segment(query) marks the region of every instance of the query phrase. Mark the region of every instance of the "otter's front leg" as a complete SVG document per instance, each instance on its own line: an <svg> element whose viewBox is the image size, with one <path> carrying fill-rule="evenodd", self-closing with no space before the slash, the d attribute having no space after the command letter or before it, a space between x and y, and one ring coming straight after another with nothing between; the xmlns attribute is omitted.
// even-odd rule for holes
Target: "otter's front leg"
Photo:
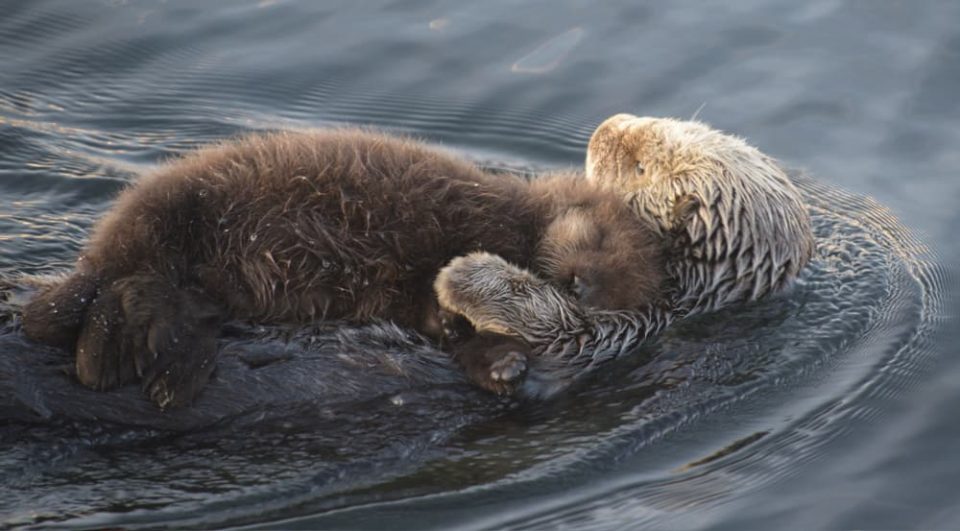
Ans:
<svg viewBox="0 0 960 531"><path fill-rule="evenodd" d="M111 283L100 290L87 312L76 346L78 380L89 387L104 390L132 381L139 375L144 391L161 408L189 405L199 393L214 369L216 353L216 338L221 320L221 310L199 291L176 286L156 276L143 274L129 276Z"/></svg>
<svg viewBox="0 0 960 531"><path fill-rule="evenodd" d="M493 254L478 252L452 260L438 275L434 285L442 313L468 321L477 332L474 336L453 345L450 349L473 382L484 388L499 394L511 394L525 384L529 369L536 369L549 380L566 379L569 372L563 363L541 358L542 353L561 344L557 352L566 352L569 348L561 345L573 345L586 324L577 305L549 283Z"/></svg>
<svg viewBox="0 0 960 531"><path fill-rule="evenodd" d="M481 334L485 333L500 337L521 338L526 348L526 373L521 375L523 395L529 397L547 397L563 389L579 376L606 361L629 353L648 337L664 329L672 320L672 312L657 305L634 311L599 311L581 307L574 298L530 272L516 266L495 255L484 253L475 253L455 259L441 271L435 282L435 288L441 307L451 313L463 315Z"/></svg>
<svg viewBox="0 0 960 531"><path fill-rule="evenodd" d="M588 325L584 312L576 301L560 289L530 272L490 253L476 252L453 260L439 273L433 285L441 308L451 313L464 316L478 331L516 337L535 347L545 345L568 336L575 337Z"/></svg>

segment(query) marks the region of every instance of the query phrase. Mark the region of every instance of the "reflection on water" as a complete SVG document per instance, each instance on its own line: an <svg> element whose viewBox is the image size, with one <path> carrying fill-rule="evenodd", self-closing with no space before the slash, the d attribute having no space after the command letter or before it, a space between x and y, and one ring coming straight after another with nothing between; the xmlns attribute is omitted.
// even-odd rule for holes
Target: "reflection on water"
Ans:
<svg viewBox="0 0 960 531"><path fill-rule="evenodd" d="M546 42L529 54L520 59L512 65L511 70L518 73L542 74L556 68L566 56L579 42L583 35L583 28L576 27Z"/></svg>
<svg viewBox="0 0 960 531"><path fill-rule="evenodd" d="M124 184L159 161L208 141L250 130L363 122L428 137L501 168L525 171L580 163L592 126L613 112L689 116L705 104L701 117L748 137L765 150L813 169L818 178L796 177L814 216L819 256L787 295L681 323L641 351L589 380L577 393L546 404L513 404L470 391L447 361L412 339L350 353L331 351L334 338L330 330L237 329L223 341L226 355L203 410L169 415L146 409L136 388L106 396L75 388L62 371L63 355L25 343L5 310L0 323L0 524L213 526L263 523L304 528L545 527L619 528L646 523L656 527L955 527L959 469L952 460L958 367L935 341L951 334L949 278L922 243L890 211L861 194L875 195L922 229L945 262L959 255L945 223L955 217L958 127L949 103L956 81L957 6L943 4L850 4L834 2L638 7L626 2L600 3L587 11L558 9L554 3L448 5L441 2L317 3L288 0L213 4L42 0L6 2L0 30L0 275L61 271L70 264L91 226ZM337 388L357 375L349 362L376 357L378 347L429 373L418 380L371 374L374 386ZM825 181L839 182L860 193L846 193ZM251 391L237 400L235 382Z"/></svg>

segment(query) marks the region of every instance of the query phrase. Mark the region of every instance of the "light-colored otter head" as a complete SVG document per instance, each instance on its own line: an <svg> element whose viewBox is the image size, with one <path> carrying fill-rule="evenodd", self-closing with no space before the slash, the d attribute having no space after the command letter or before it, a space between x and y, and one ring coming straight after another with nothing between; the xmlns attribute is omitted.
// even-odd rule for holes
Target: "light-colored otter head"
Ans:
<svg viewBox="0 0 960 531"><path fill-rule="evenodd" d="M812 257L814 248L809 216L798 191L775 161L737 137L725 134L699 122L618 114L607 119L596 129L590 140L586 161L587 178L624 195L637 214L658 226L663 233L676 236L676 254L667 266L679 284L678 305L682 311L695 312L715 309L732 303L755 299L779 289L793 279ZM685 212L685 205L695 205L695 212Z"/></svg>

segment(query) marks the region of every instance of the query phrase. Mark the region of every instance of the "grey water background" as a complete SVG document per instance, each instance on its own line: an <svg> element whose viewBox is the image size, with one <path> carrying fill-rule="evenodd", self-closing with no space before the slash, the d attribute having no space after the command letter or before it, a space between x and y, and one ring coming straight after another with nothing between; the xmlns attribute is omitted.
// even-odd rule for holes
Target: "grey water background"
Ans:
<svg viewBox="0 0 960 531"><path fill-rule="evenodd" d="M955 416L960 403L956 285L960 149L960 5L952 2L704 2L695 4L620 2L205 2L1 0L0 5L0 272L51 272L68 266L91 224L125 183L160 161L202 143L255 129L361 123L424 136L473 157L520 169L581 165L588 134L599 121L616 112L701 119L740 136L809 176L803 187L815 213L822 252L797 293L680 327L653 349L654 362L619 365L623 377L598 378L577 398L520 414L466 413L446 425L438 404L385 423L435 426L445 437L374 454L382 441L335 439L356 451L311 452L307 430L272 436L267 429L199 435L89 435L44 447L45 430L0 423L0 525L258 525L342 528L421 527L610 528L644 524L673 528L954 528L960 525L960 431ZM340 459L347 464L321 483L300 478ZM250 438L232 447L215 437Z"/></svg>

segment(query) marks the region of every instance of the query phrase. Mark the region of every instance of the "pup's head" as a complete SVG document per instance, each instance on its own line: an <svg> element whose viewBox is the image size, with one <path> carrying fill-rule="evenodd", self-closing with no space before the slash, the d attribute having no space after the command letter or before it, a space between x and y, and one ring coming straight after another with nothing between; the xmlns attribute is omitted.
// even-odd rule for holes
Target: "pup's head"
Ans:
<svg viewBox="0 0 960 531"><path fill-rule="evenodd" d="M611 195L610 199L568 208L559 214L547 228L537 252L537 264L544 277L554 284L565 288L585 306L601 309L616 310L637 308L650 303L659 296L664 277L662 250L654 240L650 229L618 198Z"/></svg>

